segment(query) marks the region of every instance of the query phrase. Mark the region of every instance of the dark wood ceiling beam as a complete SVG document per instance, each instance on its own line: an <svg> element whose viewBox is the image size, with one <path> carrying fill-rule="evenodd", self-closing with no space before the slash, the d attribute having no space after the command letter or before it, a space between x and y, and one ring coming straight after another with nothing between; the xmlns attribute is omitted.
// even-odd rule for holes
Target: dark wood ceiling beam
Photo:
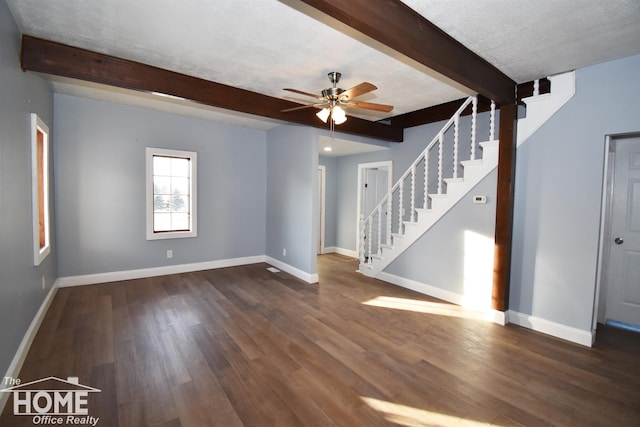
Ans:
<svg viewBox="0 0 640 427"><path fill-rule="evenodd" d="M310 6L314 10L343 24L370 39L444 76L473 91L493 100L500 105L510 104L515 102L515 82L488 62L474 53L399 0L280 0L307 13L311 13L306 8L301 7L300 3Z"/></svg>
<svg viewBox="0 0 640 427"><path fill-rule="evenodd" d="M447 120L456 112L465 99L457 100L392 117L384 121L394 127L407 128ZM517 85L517 104L522 103L522 99L533 95L534 89L534 81ZM490 99L479 95L478 102L478 112L485 112L490 110ZM550 81L546 78L539 80L539 94L545 94L550 92ZM470 106L463 111L462 115L470 115L472 107Z"/></svg>
<svg viewBox="0 0 640 427"><path fill-rule="evenodd" d="M136 62L25 35L22 39L21 68L25 70L66 77L123 88L146 92L157 92L171 95L215 107L325 129L329 127L317 119L312 109L283 113L281 110L301 105L290 101L178 73ZM399 142L403 141L403 129L354 117L350 118L336 129L338 131L388 141Z"/></svg>
<svg viewBox="0 0 640 427"><path fill-rule="evenodd" d="M441 121L450 119L453 115L463 103L466 99L461 99L452 101L434 106L392 117L386 121L393 127L407 128ZM478 101L478 112L490 111L490 102L486 97L479 96ZM463 111L462 115L470 115L473 107L469 106Z"/></svg>

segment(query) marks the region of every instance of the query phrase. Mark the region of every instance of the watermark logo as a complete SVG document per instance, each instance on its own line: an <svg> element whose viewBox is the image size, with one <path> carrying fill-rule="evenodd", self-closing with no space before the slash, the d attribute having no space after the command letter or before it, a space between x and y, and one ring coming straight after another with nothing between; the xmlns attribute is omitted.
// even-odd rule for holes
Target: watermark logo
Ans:
<svg viewBox="0 0 640 427"><path fill-rule="evenodd" d="M66 380L52 376L42 379L22 384L20 379L11 377L5 377L2 385L10 387L0 390L0 391L13 394L13 413L17 416L32 416L34 425L90 425L95 427L98 423L99 417L89 416L88 399L89 393L101 392L100 389L80 384L78 377L68 377Z"/></svg>

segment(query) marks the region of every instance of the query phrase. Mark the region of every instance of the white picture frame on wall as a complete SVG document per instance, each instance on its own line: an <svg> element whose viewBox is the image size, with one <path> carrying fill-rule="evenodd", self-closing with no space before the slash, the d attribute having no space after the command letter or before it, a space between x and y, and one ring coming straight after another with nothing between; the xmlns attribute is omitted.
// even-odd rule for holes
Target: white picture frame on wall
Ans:
<svg viewBox="0 0 640 427"><path fill-rule="evenodd" d="M45 122L35 113L31 113L31 155L32 177L32 206L33 228L33 245L34 265L39 266L51 251L50 214L49 173L49 129Z"/></svg>

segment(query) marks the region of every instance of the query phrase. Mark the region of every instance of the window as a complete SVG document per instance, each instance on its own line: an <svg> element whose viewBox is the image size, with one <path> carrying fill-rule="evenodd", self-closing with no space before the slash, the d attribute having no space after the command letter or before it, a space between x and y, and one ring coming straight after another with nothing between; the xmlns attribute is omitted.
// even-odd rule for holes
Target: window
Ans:
<svg viewBox="0 0 640 427"><path fill-rule="evenodd" d="M35 113L31 113L31 145L32 167L32 201L33 231L34 265L40 265L50 251L50 223L49 200L49 128Z"/></svg>
<svg viewBox="0 0 640 427"><path fill-rule="evenodd" d="M196 205L196 173L197 153L147 147L146 152L147 190L146 198L147 210L147 240L193 237L197 237Z"/></svg>

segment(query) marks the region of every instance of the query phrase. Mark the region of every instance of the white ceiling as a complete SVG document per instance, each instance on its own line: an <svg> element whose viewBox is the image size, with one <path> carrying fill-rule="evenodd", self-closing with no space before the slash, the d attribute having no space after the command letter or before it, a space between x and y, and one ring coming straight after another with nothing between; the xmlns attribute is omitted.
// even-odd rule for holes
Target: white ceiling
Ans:
<svg viewBox="0 0 640 427"><path fill-rule="evenodd" d="M351 115L373 120L413 111L464 97L466 89L453 87L328 26L278 0L68 0L6 0L23 33L135 61L276 97L306 103L310 100L283 90L287 86L316 94L330 86L326 73L339 70L343 75L339 86L345 89L364 81L374 83L379 89L358 100L395 105L391 114L370 113L362 110L350 110ZM519 83L621 57L640 54L640 0L402 0L408 5ZM57 78L52 80L56 92L163 110L236 125L267 130L281 122L125 90Z"/></svg>

